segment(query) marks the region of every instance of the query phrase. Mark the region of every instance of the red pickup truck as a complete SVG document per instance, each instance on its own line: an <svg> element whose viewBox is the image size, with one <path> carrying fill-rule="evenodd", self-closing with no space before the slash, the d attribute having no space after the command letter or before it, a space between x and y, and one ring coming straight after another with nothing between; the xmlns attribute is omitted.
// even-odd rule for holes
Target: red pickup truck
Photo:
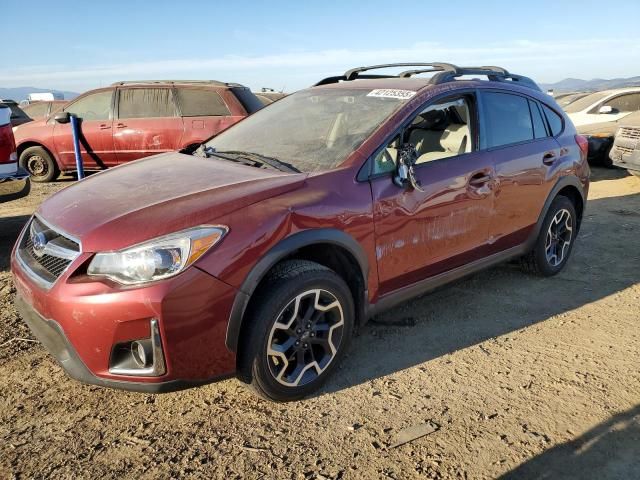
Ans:
<svg viewBox="0 0 640 480"><path fill-rule="evenodd" d="M0 104L0 203L27 195L30 189L28 173L18 167L16 148L11 122L11 109L7 106Z"/></svg>
<svg viewBox="0 0 640 480"><path fill-rule="evenodd" d="M99 170L148 156L177 150L194 149L201 143L261 108L263 103L247 88L242 85L215 81L177 81L149 81L119 82L108 87L89 91L73 100L55 115L19 126L14 130L20 165L29 172L33 181L40 182L52 181L62 172L72 171L76 169L71 127L68 121L69 114L74 114L81 119L81 152L86 170Z"/></svg>

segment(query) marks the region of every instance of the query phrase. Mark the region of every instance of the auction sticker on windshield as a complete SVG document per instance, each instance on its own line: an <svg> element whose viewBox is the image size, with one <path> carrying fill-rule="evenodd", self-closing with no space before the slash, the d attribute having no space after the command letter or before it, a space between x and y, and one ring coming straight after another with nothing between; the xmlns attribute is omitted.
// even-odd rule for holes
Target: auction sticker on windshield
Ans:
<svg viewBox="0 0 640 480"><path fill-rule="evenodd" d="M402 99L408 99L414 96L416 93L415 91L395 89L374 89L366 95L369 97L391 98Z"/></svg>

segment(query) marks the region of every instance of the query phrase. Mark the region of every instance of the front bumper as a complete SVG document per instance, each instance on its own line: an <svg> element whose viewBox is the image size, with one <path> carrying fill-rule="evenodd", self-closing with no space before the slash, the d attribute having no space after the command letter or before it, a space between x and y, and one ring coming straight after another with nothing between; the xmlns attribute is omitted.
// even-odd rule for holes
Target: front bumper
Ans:
<svg viewBox="0 0 640 480"><path fill-rule="evenodd" d="M24 197L28 195L30 191L30 181L28 172L21 168L17 167L16 170L10 173L4 173L0 172L0 203L9 201Z"/></svg>
<svg viewBox="0 0 640 480"><path fill-rule="evenodd" d="M610 152L610 158L615 166L632 171L640 172L640 143L626 141L625 143L622 139L618 139ZM619 141L621 145L617 145ZM621 147L627 147L625 148L619 148Z"/></svg>
<svg viewBox="0 0 640 480"><path fill-rule="evenodd" d="M236 293L234 288L194 267L173 278L141 288L125 288L107 281L90 281L85 277L72 274L92 255L83 253L49 290L41 287L22 268L13 251L12 270L17 292L16 306L22 317L35 335L51 353L70 376L85 383L127 390L146 392L164 392L196 386L235 374L235 354L225 347L225 335L232 303ZM164 374L157 376L124 374L112 372L118 344L150 337L150 320L156 320L159 329L165 366Z"/></svg>
<svg viewBox="0 0 640 480"><path fill-rule="evenodd" d="M139 383L107 379L96 376L88 369L67 338L61 326L55 320L47 320L39 314L19 296L15 300L16 308L21 317L27 324L34 335L54 357L69 376L84 383L119 389L149 393L159 393L168 392L199 385L206 382L191 382L180 380L172 380L153 383Z"/></svg>

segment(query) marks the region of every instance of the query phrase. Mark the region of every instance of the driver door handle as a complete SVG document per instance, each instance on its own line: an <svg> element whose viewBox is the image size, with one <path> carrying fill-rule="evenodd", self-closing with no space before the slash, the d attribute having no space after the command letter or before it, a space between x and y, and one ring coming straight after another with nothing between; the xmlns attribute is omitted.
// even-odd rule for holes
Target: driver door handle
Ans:
<svg viewBox="0 0 640 480"><path fill-rule="evenodd" d="M125 128L128 126L122 123L119 123L115 126L118 128Z"/></svg>
<svg viewBox="0 0 640 480"><path fill-rule="evenodd" d="M484 172L478 172L471 177L469 181L469 185L475 188L480 188L488 184L492 179L491 175Z"/></svg>
<svg viewBox="0 0 640 480"><path fill-rule="evenodd" d="M102 130L106 129L110 129L111 127L111 125L109 124L102 124L98 127Z"/></svg>

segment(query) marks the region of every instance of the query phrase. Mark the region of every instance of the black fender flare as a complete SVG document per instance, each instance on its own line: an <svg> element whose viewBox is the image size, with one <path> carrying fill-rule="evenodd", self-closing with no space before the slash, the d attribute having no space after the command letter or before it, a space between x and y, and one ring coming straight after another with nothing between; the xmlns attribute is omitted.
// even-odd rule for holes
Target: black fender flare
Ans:
<svg viewBox="0 0 640 480"><path fill-rule="evenodd" d="M359 265L365 283L364 287L367 292L367 280L369 272L369 262L364 250L358 241L344 231L332 228L322 228L302 231L286 237L270 249L253 267L241 285L235 298L232 307L227 328L225 343L231 352L237 352L243 318L251 297L260 282L271 268L281 260L300 248L320 243L336 245L343 248L353 255Z"/></svg>
<svg viewBox="0 0 640 480"><path fill-rule="evenodd" d="M561 190L567 186L571 186L576 188L580 195L583 203L583 212L586 207L586 199L584 195L584 187L579 178L573 175L559 177L548 196L541 211L540 215L527 241L526 246L526 250L528 251L532 248L539 234L551 204Z"/></svg>

